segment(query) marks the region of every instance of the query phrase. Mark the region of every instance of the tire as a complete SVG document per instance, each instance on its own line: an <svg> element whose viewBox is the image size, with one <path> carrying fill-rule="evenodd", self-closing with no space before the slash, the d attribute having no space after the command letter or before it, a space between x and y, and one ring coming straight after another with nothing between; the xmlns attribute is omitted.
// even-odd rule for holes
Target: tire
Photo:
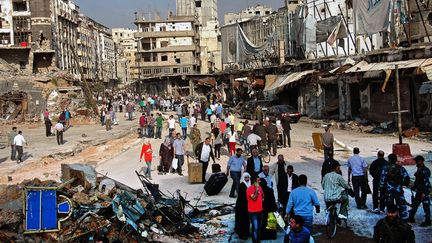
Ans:
<svg viewBox="0 0 432 243"><path fill-rule="evenodd" d="M329 238L331 239L335 237L337 230L337 216L332 210L328 215L326 221L326 233L328 237Z"/></svg>

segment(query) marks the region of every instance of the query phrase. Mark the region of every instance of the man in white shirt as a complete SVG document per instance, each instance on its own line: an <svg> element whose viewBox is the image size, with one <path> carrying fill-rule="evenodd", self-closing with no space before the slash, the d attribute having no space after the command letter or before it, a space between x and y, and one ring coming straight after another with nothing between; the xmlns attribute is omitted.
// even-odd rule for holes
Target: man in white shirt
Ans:
<svg viewBox="0 0 432 243"><path fill-rule="evenodd" d="M19 131L17 135L14 138L14 142L13 142L15 146L16 150L18 154L17 158L16 156L17 162L17 163L24 162L22 161L23 151L23 145L26 144L27 146L27 143L22 134L22 131Z"/></svg>
<svg viewBox="0 0 432 243"><path fill-rule="evenodd" d="M57 123L54 127L54 128L56 131L56 136L58 145L62 145L64 144L63 140L63 136L64 128L63 124L59 122L57 122Z"/></svg>
<svg viewBox="0 0 432 243"><path fill-rule="evenodd" d="M196 121L196 120L195 116L192 114L190 119L189 120L190 126L192 129L197 122Z"/></svg>
<svg viewBox="0 0 432 243"><path fill-rule="evenodd" d="M205 183L206 181L205 177L207 169L210 159L211 158L215 164L215 160L213 152L212 146L210 145L211 139L210 137L207 137L204 142L201 143L197 145L194 152L196 156L199 160L199 162L203 164L202 173L202 183Z"/></svg>
<svg viewBox="0 0 432 243"><path fill-rule="evenodd" d="M167 121L168 125L169 135L170 138L172 136L173 132L175 129L175 124L176 122L173 116L171 115Z"/></svg>
<svg viewBox="0 0 432 243"><path fill-rule="evenodd" d="M256 134L252 132L247 138L247 141L249 145L251 152L254 149L258 149L258 142L261 141L261 137Z"/></svg>

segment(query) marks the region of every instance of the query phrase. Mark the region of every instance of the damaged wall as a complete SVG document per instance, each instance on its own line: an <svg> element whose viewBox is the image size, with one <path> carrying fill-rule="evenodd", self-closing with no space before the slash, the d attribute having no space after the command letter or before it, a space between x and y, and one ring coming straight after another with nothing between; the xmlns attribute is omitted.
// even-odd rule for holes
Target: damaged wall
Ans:
<svg viewBox="0 0 432 243"><path fill-rule="evenodd" d="M298 105L300 113L309 117L316 118L318 118L322 116L322 109L324 105L323 91L322 90L321 85L317 84L308 84L300 87L299 92L299 105Z"/></svg>
<svg viewBox="0 0 432 243"><path fill-rule="evenodd" d="M10 79L6 80L4 79L0 79L0 98L4 95L9 92L23 92L27 94L28 102L28 110L27 114L31 117L38 117L43 111L46 105L45 99L42 93L42 89L34 86L32 82L21 77L17 77L15 81Z"/></svg>

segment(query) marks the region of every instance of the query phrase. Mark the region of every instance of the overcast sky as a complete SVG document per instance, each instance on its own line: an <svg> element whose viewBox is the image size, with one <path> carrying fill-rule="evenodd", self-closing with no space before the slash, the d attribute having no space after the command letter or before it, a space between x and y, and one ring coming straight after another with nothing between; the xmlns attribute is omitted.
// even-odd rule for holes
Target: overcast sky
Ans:
<svg viewBox="0 0 432 243"><path fill-rule="evenodd" d="M170 10L175 13L175 0L75 0L75 2L81 9L83 13L101 23L111 28L118 27L123 27L136 28L133 24L134 16L134 12L153 12L158 11L164 19ZM259 3L269 6L276 10L283 5L284 0L218 0L218 4L219 20L222 25L223 23L223 14L227 12L237 12L249 6L253 6Z"/></svg>

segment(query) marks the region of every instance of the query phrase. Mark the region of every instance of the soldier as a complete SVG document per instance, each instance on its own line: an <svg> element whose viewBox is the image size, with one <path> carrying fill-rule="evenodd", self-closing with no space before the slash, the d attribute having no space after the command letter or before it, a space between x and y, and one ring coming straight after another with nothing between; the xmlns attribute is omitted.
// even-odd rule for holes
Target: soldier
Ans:
<svg viewBox="0 0 432 243"><path fill-rule="evenodd" d="M431 188L431 184L429 179L431 174L430 170L424 164L424 156L416 156L414 159L417 165L417 170L415 174L415 180L414 184L412 188L416 193L411 205L412 209L411 209L408 222L415 223L414 217L421 202L422 202L425 215L425 221L419 225L422 227L426 227L431 225L430 200L429 194Z"/></svg>
<svg viewBox="0 0 432 243"><path fill-rule="evenodd" d="M191 131L191 141L193 149L194 152L196 147L201 141L201 137L200 130L198 129L196 124L195 123Z"/></svg>
<svg viewBox="0 0 432 243"><path fill-rule="evenodd" d="M395 202L400 212L401 219L406 221L408 218L408 213L406 203L404 196L403 186L409 186L410 178L405 168L397 164L397 156L394 154L389 154L388 159L388 163L383 169L380 180L380 195L383 195L383 200L387 206Z"/></svg>
<svg viewBox="0 0 432 243"><path fill-rule="evenodd" d="M259 104L256 108L255 112L255 116L256 120L260 122L261 121L262 121L263 116L263 112L261 107Z"/></svg>
<svg viewBox="0 0 432 243"><path fill-rule="evenodd" d="M376 224L374 228L374 238L373 236L375 242L393 242L414 243L415 241L415 236L414 232L409 224L402 221L399 217L398 207L392 203L387 206L387 214L385 218L379 220Z"/></svg>
<svg viewBox="0 0 432 243"><path fill-rule="evenodd" d="M269 125L266 127L268 147L268 151L272 151L272 156L276 156L277 152L277 128L275 124L273 122L269 121Z"/></svg>

